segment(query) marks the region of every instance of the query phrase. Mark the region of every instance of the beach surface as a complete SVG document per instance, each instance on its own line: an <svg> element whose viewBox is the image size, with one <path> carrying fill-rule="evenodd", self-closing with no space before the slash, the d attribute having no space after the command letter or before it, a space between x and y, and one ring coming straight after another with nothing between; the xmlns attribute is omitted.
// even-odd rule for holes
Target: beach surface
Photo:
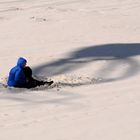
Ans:
<svg viewBox="0 0 140 140"><path fill-rule="evenodd" d="M0 140L140 140L140 11L140 0L47 0L0 0ZM52 80L56 83L50 87L45 86L32 89L23 89L4 87L3 84L6 84L10 69L15 66L19 57L27 58L28 64L33 70L33 75L39 79Z"/></svg>

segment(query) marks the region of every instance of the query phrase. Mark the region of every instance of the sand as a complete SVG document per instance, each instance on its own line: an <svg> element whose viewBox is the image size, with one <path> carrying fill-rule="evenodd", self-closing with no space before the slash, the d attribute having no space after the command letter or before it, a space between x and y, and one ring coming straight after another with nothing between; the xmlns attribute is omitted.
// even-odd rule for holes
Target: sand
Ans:
<svg viewBox="0 0 140 140"><path fill-rule="evenodd" d="M139 73L140 65L140 4L140 0L62 0L0 0L0 84L0 140L82 140L140 140L140 96L139 92L140 88L139 84L140 72ZM45 86L32 89L5 88L2 84L5 84L10 70L16 64L17 60L20 56L25 57L33 70L34 76L41 79L52 79L56 83L50 87Z"/></svg>

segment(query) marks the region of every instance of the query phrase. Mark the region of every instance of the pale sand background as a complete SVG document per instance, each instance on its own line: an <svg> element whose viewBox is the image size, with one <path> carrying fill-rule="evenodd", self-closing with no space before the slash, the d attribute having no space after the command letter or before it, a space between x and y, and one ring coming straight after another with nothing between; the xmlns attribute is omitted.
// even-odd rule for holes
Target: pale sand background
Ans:
<svg viewBox="0 0 140 140"><path fill-rule="evenodd" d="M0 81L4 82L9 72L9 69L15 65L18 57L21 56L27 58L29 64L33 69L35 75L42 78L50 78L59 83L53 89L41 88L34 90L5 89L1 85L0 92L0 140L81 140L140 140L140 75L139 71L140 67L140 0L0 0Z"/></svg>

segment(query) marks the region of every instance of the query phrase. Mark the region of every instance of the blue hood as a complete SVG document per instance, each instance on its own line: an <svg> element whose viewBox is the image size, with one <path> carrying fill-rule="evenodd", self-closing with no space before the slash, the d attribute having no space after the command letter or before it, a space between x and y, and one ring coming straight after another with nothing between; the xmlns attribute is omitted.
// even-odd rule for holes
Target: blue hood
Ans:
<svg viewBox="0 0 140 140"><path fill-rule="evenodd" d="M18 59L17 66L18 66L22 67L26 64L27 60L21 57Z"/></svg>

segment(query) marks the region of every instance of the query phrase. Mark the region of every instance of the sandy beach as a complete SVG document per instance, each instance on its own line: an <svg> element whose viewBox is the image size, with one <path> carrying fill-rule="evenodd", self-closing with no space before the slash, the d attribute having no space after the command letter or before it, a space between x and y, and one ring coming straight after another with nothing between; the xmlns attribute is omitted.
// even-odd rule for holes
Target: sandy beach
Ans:
<svg viewBox="0 0 140 140"><path fill-rule="evenodd" d="M140 88L139 84L140 80L140 5L140 0L62 0L0 0L0 91L0 140L91 140L140 140ZM3 86L6 82L10 69L15 66L19 57L23 57L27 59L29 65L33 70L33 75L38 78L43 79L52 79L55 83L50 87L45 86L32 89L22 89L5 87Z"/></svg>

